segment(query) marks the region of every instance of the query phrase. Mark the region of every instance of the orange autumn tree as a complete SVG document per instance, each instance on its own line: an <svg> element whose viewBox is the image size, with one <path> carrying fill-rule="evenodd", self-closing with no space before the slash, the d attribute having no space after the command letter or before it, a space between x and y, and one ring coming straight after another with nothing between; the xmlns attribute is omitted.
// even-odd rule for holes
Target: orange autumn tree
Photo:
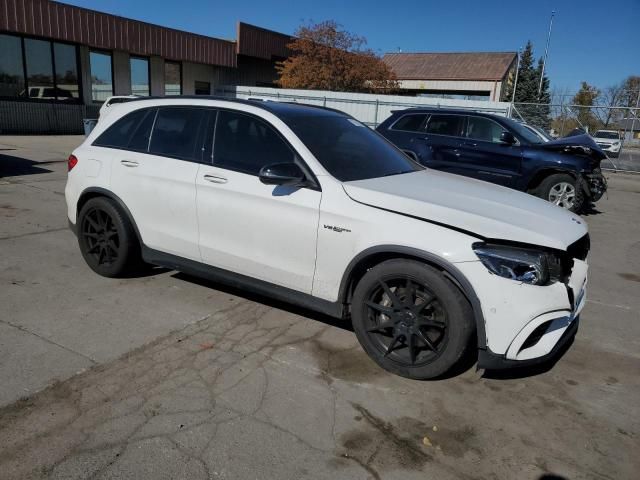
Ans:
<svg viewBox="0 0 640 480"><path fill-rule="evenodd" d="M366 48L366 39L346 31L334 21L325 21L320 23L301 26L295 33L295 38L288 46L292 53L285 61L279 62L276 68L280 76L276 83L283 88L313 89L335 91L358 92L389 92L397 88L397 82L392 70L371 50Z"/></svg>

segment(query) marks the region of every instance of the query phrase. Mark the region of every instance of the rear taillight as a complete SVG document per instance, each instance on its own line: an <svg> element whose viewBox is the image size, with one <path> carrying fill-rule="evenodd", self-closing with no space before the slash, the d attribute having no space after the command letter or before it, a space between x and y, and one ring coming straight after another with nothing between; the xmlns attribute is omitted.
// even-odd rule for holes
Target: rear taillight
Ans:
<svg viewBox="0 0 640 480"><path fill-rule="evenodd" d="M68 171L70 171L75 167L78 162L78 160L76 156L74 155L70 155L68 159Z"/></svg>

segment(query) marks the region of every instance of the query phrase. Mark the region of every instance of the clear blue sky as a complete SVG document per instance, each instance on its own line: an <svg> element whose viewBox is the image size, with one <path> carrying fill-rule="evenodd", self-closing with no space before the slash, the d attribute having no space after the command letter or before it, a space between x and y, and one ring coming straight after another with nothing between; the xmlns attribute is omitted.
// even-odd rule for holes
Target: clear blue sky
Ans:
<svg viewBox="0 0 640 480"><path fill-rule="evenodd" d="M114 0L62 0L67 3L215 37L234 39L237 20L292 34L303 21L336 20L348 30L365 37L370 47L380 54L400 48L405 52L424 51L515 51L531 39L537 56L543 55L549 19L552 10L556 9L547 70L551 80L552 89L558 88L576 91L582 79L601 88L616 83L631 75L640 75L640 0L529 0L525 1L467 0L448 1L410 0L380 2L353 0L305 0L291 1L267 0Z"/></svg>

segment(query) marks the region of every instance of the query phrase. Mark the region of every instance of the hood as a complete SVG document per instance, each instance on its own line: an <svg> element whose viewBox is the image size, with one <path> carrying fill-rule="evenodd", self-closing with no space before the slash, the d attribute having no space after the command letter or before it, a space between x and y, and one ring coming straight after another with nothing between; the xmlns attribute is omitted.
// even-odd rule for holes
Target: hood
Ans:
<svg viewBox="0 0 640 480"><path fill-rule="evenodd" d="M401 214L409 215L471 234L479 238L514 241L563 250L587 233L586 223L577 215L530 195L486 182L448 173L428 169L411 173L343 183L343 187L348 196L357 202Z"/></svg>
<svg viewBox="0 0 640 480"><path fill-rule="evenodd" d="M594 160L601 160L608 157L597 145L592 137L587 134L573 136L566 137L544 143L537 146L543 149L558 151L565 151L569 153L575 154L588 157Z"/></svg>
<svg viewBox="0 0 640 480"><path fill-rule="evenodd" d="M598 143L601 143L611 145L615 143L620 142L620 140L616 139L605 138L593 137L594 141Z"/></svg>

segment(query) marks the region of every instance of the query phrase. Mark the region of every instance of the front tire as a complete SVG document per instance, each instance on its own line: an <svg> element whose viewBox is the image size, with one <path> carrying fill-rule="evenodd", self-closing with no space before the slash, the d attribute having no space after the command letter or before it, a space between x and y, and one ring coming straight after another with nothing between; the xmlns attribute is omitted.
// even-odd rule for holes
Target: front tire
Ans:
<svg viewBox="0 0 640 480"><path fill-rule="evenodd" d="M365 274L356 287L352 304L352 322L357 337L365 352L383 369L404 377L423 380L441 376L459 362L468 347L475 332L475 324L470 304L458 288L445 278L441 272L417 261L397 259L386 261L372 268Z"/></svg>
<svg viewBox="0 0 640 480"><path fill-rule="evenodd" d="M539 186L536 193L539 197L565 209L575 212L579 212L584 204L585 198L582 188L576 178L568 174L554 174L545 178Z"/></svg>
<svg viewBox="0 0 640 480"><path fill-rule="evenodd" d="M140 247L132 223L115 201L105 197L96 197L88 200L81 210L78 216L78 242L83 257L90 268L101 276L110 277L124 277L134 272L142 263L140 253Z"/></svg>

